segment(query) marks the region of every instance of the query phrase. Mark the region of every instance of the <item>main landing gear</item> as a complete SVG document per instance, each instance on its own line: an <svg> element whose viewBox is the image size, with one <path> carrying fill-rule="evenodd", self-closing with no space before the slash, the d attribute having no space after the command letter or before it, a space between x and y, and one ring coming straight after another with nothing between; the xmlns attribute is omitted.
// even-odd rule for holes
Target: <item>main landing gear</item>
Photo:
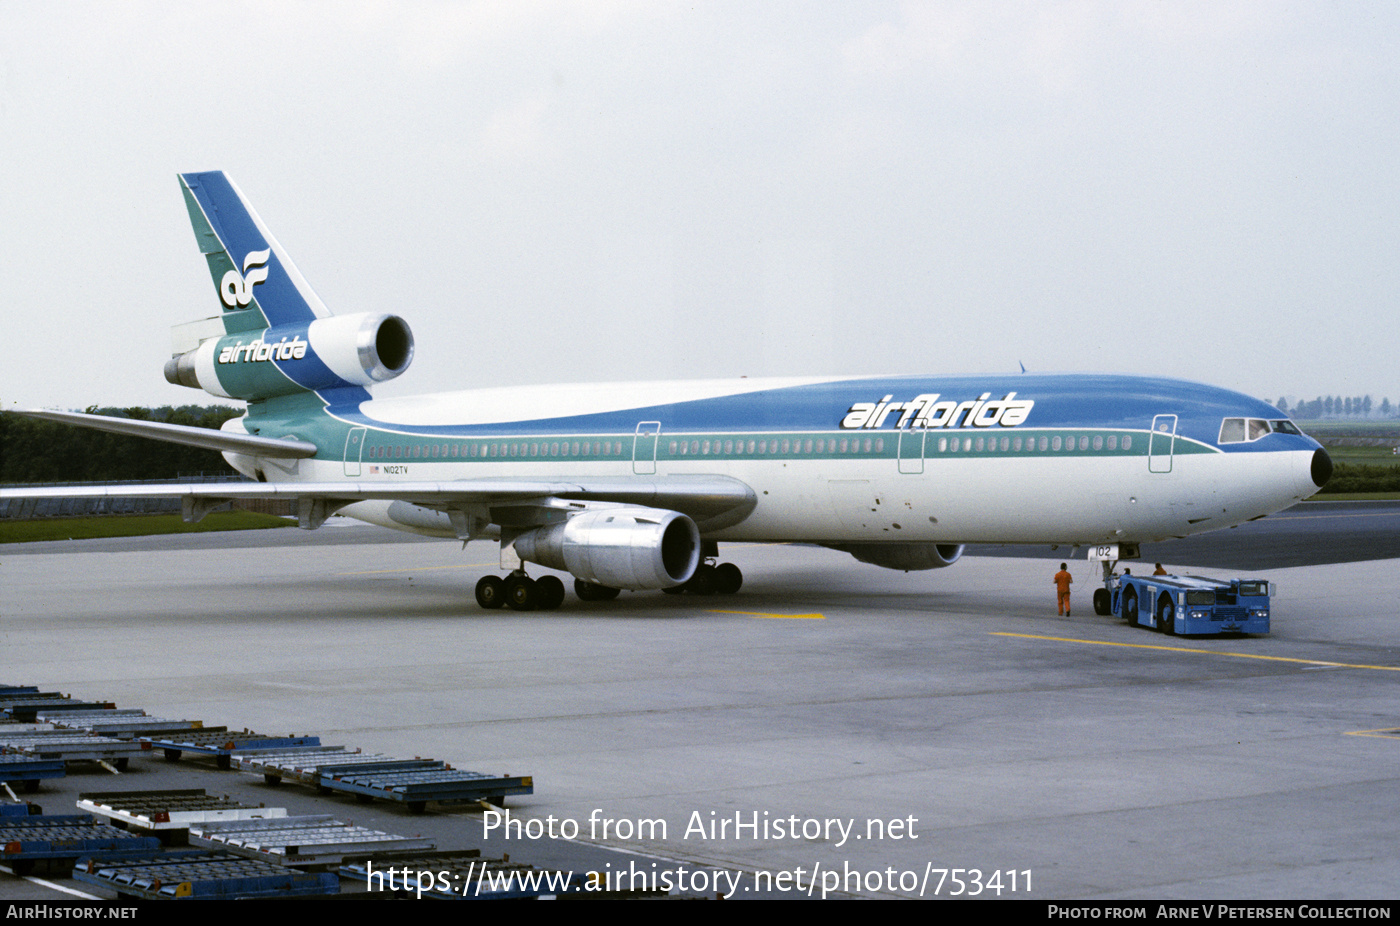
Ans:
<svg viewBox="0 0 1400 926"><path fill-rule="evenodd" d="M475 591L477 603L484 609L498 609L505 605L516 611L555 610L562 604L565 596L565 586L557 576L547 575L537 580L529 578L523 571L515 571L504 579L494 575L484 576L477 584Z"/></svg>
<svg viewBox="0 0 1400 926"><path fill-rule="evenodd" d="M506 607L518 611L554 611L564 602L565 585L557 576L547 575L533 580L520 569L503 578L493 575L482 576L475 588L476 601L481 608L494 610ZM731 594L738 592L744 582L740 568L731 563L717 564L702 562L688 582L662 590L667 594L689 593L698 595ZM609 601L618 597L620 589L574 579L574 590L581 601Z"/></svg>
<svg viewBox="0 0 1400 926"><path fill-rule="evenodd" d="M663 589L664 593L673 595L684 593L700 595L723 594L733 594L739 591L743 582L743 576L740 568L731 563L714 564L703 561L689 580L681 585Z"/></svg>

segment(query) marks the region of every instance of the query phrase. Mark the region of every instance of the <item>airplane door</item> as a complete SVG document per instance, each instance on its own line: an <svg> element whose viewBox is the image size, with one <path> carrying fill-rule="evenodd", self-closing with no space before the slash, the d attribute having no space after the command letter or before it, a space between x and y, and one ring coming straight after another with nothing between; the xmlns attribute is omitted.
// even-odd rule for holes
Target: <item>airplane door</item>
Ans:
<svg viewBox="0 0 1400 926"><path fill-rule="evenodd" d="M344 474L348 477L357 477L361 475L361 458L366 431L365 427L352 428L347 436L344 459Z"/></svg>
<svg viewBox="0 0 1400 926"><path fill-rule="evenodd" d="M1176 415L1156 415L1153 420L1151 434L1149 438L1149 471L1155 473L1168 473L1172 471L1172 457L1174 449L1175 432L1178 420Z"/></svg>
<svg viewBox="0 0 1400 926"><path fill-rule="evenodd" d="M657 448L661 426L660 422L638 422L634 439L633 470L635 474L648 475L656 473L656 464Z"/></svg>
<svg viewBox="0 0 1400 926"><path fill-rule="evenodd" d="M920 428L900 431L898 442L898 468L900 473L907 474L920 474L924 472L924 459L927 437L927 428Z"/></svg>

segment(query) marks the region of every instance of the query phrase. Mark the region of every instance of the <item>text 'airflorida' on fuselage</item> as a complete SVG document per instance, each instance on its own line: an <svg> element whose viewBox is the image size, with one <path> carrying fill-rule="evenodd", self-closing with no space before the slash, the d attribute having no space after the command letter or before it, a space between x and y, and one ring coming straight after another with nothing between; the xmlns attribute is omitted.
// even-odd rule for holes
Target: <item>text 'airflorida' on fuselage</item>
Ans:
<svg viewBox="0 0 1400 926"><path fill-rule="evenodd" d="M964 427L1015 427L1025 422L1035 403L1031 400L1017 400L1015 392L1009 392L1003 399L988 401L992 393L984 393L977 399L960 402L939 400L941 394L922 394L907 402L892 402L893 394L887 395L878 403L855 403L848 410L840 425L842 429L879 429L892 422L895 429L951 428Z"/></svg>

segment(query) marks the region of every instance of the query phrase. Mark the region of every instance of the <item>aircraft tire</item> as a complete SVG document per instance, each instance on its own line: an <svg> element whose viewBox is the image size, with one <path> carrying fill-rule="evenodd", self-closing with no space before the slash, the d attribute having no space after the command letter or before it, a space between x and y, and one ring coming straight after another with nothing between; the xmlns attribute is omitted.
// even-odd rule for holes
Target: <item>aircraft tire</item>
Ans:
<svg viewBox="0 0 1400 926"><path fill-rule="evenodd" d="M1103 616L1108 616L1111 612L1111 594L1106 588L1099 588L1094 591L1093 596L1093 604L1096 614Z"/></svg>
<svg viewBox="0 0 1400 926"><path fill-rule="evenodd" d="M575 579L574 586L575 592L582 601L605 601L615 599L620 593L620 589L587 582L580 579Z"/></svg>
<svg viewBox="0 0 1400 926"><path fill-rule="evenodd" d="M504 584L504 596L506 603L512 610L521 611L532 611L538 607L540 595L535 581L524 576L515 575L508 578Z"/></svg>
<svg viewBox="0 0 1400 926"><path fill-rule="evenodd" d="M700 595L710 595L716 593L716 567L701 563L697 568L692 576L683 586L688 593Z"/></svg>
<svg viewBox="0 0 1400 926"><path fill-rule="evenodd" d="M481 578L478 582L475 589L475 595L478 605L485 609L499 609L505 604L504 591L504 584L498 576L488 575Z"/></svg>
<svg viewBox="0 0 1400 926"><path fill-rule="evenodd" d="M1157 621L1158 626L1157 629L1164 634L1169 635L1175 635L1174 616L1174 607L1169 598L1164 598L1158 608Z"/></svg>
<svg viewBox="0 0 1400 926"><path fill-rule="evenodd" d="M715 567L714 576L715 591L721 594L733 594L738 592L743 582L743 576L740 568L731 563L724 563Z"/></svg>
<svg viewBox="0 0 1400 926"><path fill-rule="evenodd" d="M1131 587L1124 592L1122 608L1123 614L1131 626L1137 626L1138 622L1138 602L1136 590Z"/></svg>
<svg viewBox="0 0 1400 926"><path fill-rule="evenodd" d="M563 603L565 596L565 588L563 583L557 576L547 575L542 577L535 582L539 598L538 607L541 610L551 611L556 609Z"/></svg>

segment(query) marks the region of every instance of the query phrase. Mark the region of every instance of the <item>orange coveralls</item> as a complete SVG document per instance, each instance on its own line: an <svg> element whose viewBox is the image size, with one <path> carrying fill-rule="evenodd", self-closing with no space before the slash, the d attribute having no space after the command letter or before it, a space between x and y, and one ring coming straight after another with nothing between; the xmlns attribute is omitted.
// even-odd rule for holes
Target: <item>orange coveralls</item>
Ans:
<svg viewBox="0 0 1400 926"><path fill-rule="evenodd" d="M1057 588L1059 615L1068 615L1070 611L1070 586L1073 580L1071 574L1065 570L1061 570L1055 574L1053 581Z"/></svg>

